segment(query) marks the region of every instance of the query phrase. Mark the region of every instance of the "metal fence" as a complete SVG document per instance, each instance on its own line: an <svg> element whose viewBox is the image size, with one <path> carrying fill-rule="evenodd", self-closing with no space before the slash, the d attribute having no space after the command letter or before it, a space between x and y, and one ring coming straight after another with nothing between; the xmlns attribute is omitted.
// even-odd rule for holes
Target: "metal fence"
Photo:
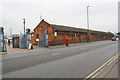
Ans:
<svg viewBox="0 0 120 80"><path fill-rule="evenodd" d="M30 43L30 29L27 28L26 30L26 34L25 35L21 34L20 37L20 48L25 49L27 49Z"/></svg>

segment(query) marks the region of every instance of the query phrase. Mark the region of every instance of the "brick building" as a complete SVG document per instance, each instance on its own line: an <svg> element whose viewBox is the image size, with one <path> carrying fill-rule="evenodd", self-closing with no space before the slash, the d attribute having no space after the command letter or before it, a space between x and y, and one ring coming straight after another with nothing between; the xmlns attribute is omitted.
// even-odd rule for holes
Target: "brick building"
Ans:
<svg viewBox="0 0 120 80"><path fill-rule="evenodd" d="M49 31L48 32L48 43L50 46L54 45L58 45L65 44L65 39L69 39L69 43L71 44L72 43L81 43L91 41L97 41L106 40L110 40L112 38L113 34L109 32L105 32L99 31L89 30L80 28L76 28L67 26L60 25L50 24L47 22L43 20L37 25L37 26L34 30L34 32L31 36L31 43L35 45L38 45L39 43L40 38L41 38L40 36L44 34L45 30Z"/></svg>

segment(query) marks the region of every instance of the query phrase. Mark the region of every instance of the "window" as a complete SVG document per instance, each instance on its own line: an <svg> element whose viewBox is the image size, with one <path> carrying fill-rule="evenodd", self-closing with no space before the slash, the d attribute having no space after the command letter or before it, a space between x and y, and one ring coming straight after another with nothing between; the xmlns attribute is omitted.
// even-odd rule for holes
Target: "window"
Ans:
<svg viewBox="0 0 120 80"><path fill-rule="evenodd" d="M75 32L75 36L76 38L76 34Z"/></svg>
<svg viewBox="0 0 120 80"><path fill-rule="evenodd" d="M36 34L36 38L39 38L39 34Z"/></svg>
<svg viewBox="0 0 120 80"><path fill-rule="evenodd" d="M57 36L57 32L54 32L54 36Z"/></svg>

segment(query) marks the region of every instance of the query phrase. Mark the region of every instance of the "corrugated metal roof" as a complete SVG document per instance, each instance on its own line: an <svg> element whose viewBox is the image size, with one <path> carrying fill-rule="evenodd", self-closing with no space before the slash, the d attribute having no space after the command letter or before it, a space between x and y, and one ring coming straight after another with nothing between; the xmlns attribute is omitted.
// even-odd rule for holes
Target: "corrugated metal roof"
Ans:
<svg viewBox="0 0 120 80"><path fill-rule="evenodd" d="M55 30L62 31L75 32L88 32L89 31L91 33L103 33L104 34L109 32L104 32L100 31L90 30L81 28L77 28L68 26L58 25L54 24L50 24L54 29Z"/></svg>
<svg viewBox="0 0 120 80"><path fill-rule="evenodd" d="M60 25L50 24L55 30L64 31L69 31L82 32L86 32L88 30L84 29L78 28L66 26Z"/></svg>
<svg viewBox="0 0 120 80"><path fill-rule="evenodd" d="M87 33L88 32L93 33L106 34L113 34L109 32L98 31L94 30L90 30L81 28L78 28L67 26L62 25L50 24L48 22L44 21L44 18L37 26L34 30L38 27L41 22L43 21L49 25L51 25L54 29L55 30L62 31L75 32L83 32Z"/></svg>

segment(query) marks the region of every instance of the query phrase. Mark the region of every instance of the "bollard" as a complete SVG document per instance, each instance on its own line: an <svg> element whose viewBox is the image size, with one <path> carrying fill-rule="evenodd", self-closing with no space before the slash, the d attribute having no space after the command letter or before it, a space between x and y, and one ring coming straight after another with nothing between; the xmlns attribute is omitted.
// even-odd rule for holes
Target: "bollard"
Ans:
<svg viewBox="0 0 120 80"><path fill-rule="evenodd" d="M0 27L0 52L4 52L4 31L3 27Z"/></svg>

